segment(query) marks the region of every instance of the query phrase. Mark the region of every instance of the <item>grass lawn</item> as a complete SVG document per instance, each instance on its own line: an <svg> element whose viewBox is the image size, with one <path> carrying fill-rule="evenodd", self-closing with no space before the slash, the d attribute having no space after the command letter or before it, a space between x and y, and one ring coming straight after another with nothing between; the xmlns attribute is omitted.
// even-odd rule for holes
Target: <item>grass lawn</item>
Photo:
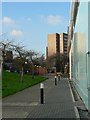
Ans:
<svg viewBox="0 0 90 120"><path fill-rule="evenodd" d="M2 97L4 97L15 93L29 87L39 83L47 79L41 76L35 76L33 80L31 75L24 75L24 79L22 83L20 80L20 74L8 72L4 71L2 77L3 75L2 80Z"/></svg>

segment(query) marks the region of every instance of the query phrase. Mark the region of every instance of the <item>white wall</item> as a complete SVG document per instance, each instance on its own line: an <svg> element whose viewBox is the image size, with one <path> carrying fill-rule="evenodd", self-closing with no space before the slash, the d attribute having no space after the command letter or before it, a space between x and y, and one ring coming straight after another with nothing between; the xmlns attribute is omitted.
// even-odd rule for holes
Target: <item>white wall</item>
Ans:
<svg viewBox="0 0 90 120"><path fill-rule="evenodd" d="M90 110L89 105L90 107L90 101L89 103L90 99L89 101L90 95L89 97L90 92L89 92L88 88L90 81L90 57L87 57L87 56L86 52L90 50L90 40L88 35L88 31L90 33L88 30L88 3L86 2L81 2L79 6L79 8L77 16L74 34L73 47L73 71L74 83L76 83L76 89L77 89L85 104L88 109Z"/></svg>

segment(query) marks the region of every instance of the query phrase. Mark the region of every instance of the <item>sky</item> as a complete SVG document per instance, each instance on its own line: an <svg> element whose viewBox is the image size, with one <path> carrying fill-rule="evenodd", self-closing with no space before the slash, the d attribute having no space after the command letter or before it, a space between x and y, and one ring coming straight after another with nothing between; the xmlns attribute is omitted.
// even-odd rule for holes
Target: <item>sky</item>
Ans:
<svg viewBox="0 0 90 120"><path fill-rule="evenodd" d="M0 18L0 23L2 23L2 33L4 33L3 38L4 39L14 40L16 44L19 43L20 43L25 46L25 49L30 50L34 50L37 52L45 53L45 51L47 44L47 38L48 34L58 33L67 32L67 28L69 24L70 16L70 3L68 2L3 2L2 5L2 18Z"/></svg>

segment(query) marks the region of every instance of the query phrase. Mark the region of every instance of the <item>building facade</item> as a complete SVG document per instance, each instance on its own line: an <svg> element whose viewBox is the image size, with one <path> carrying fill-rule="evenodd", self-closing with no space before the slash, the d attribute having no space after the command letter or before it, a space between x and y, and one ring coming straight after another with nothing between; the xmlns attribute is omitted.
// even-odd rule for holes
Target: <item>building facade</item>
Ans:
<svg viewBox="0 0 90 120"><path fill-rule="evenodd" d="M68 38L68 34L64 33L60 33L60 53L64 55L65 56L67 56L67 48Z"/></svg>
<svg viewBox="0 0 90 120"><path fill-rule="evenodd" d="M47 52L48 56L48 60L51 59L53 59L54 63L52 67L56 67L56 72L60 72L60 35L57 33L53 34L49 34L48 37L48 54ZM51 64L52 64L52 63L51 62Z"/></svg>
<svg viewBox="0 0 90 120"><path fill-rule="evenodd" d="M55 54L56 54L56 34L49 34L48 37L48 57L50 57Z"/></svg>
<svg viewBox="0 0 90 120"><path fill-rule="evenodd" d="M49 34L48 37L48 56L51 56L57 52L55 51L59 51L57 50L61 51L58 53L65 55L63 56L67 56L67 48L68 38L68 34L64 33L59 33L61 34L55 33L57 34ZM47 51L47 46L46 49Z"/></svg>
<svg viewBox="0 0 90 120"><path fill-rule="evenodd" d="M61 71L59 70L63 71L65 70L60 70L65 68L62 68L62 66L64 67L67 62L67 45L68 35L66 33L62 33L60 34L57 33L53 34L49 34L48 37L48 47L46 49L46 58L48 58L49 60L50 56L52 60L52 57L57 58L53 60L55 61L57 62L55 62L53 67L56 67L56 71L59 72ZM63 63L63 65L61 65L60 60L62 59ZM61 68L59 67L61 66Z"/></svg>
<svg viewBox="0 0 90 120"><path fill-rule="evenodd" d="M87 109L90 111L90 33L89 35L90 29L90 12L89 14L90 8L90 2L80 2L77 0L76 2L72 2L71 7L71 15L69 29L68 36L68 48L69 56L70 72L70 78L73 82L74 85L80 96L85 104Z"/></svg>

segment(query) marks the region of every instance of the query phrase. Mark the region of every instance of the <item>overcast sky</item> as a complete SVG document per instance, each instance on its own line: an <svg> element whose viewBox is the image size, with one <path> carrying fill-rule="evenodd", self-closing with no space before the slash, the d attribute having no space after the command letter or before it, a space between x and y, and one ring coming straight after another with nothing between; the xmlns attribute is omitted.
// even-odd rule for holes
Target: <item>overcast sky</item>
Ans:
<svg viewBox="0 0 90 120"><path fill-rule="evenodd" d="M2 33L7 33L3 36L5 40L6 39L14 39L16 43L20 42L24 42L22 44L24 45L26 49L35 50L38 52L45 53L45 49L47 45L47 35L58 32L57 33L67 32L67 26L69 25L70 15L70 3L68 2L31 2L9 2L7 2L2 3L2 18L0 18L0 23L2 23Z"/></svg>

